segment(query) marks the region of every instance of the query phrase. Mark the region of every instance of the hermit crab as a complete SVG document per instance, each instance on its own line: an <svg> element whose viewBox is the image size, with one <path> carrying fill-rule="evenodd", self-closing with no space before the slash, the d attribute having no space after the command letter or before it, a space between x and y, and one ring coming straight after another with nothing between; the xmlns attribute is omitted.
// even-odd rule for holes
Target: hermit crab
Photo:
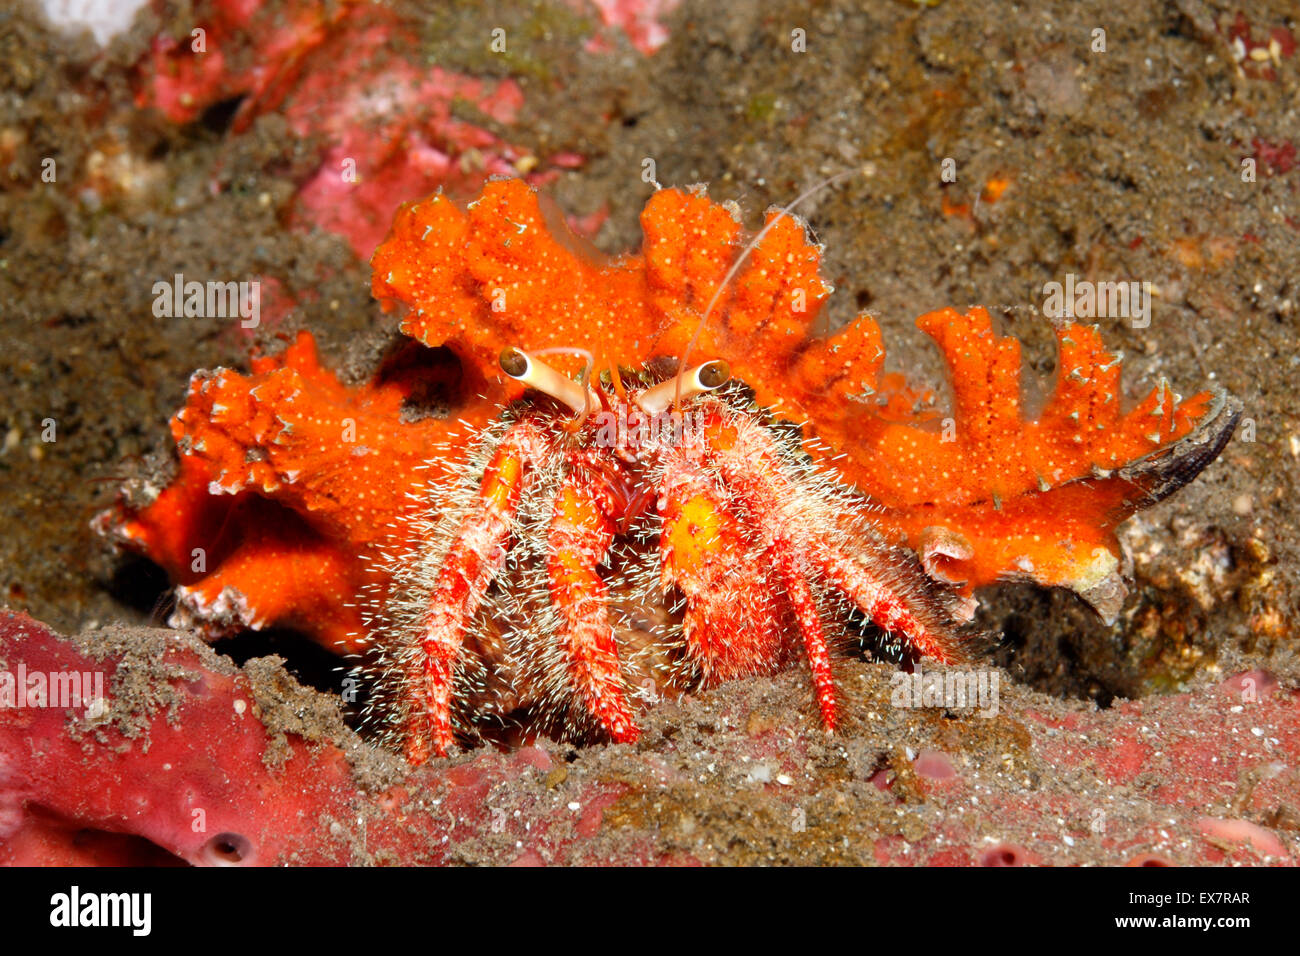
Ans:
<svg viewBox="0 0 1300 956"><path fill-rule="evenodd" d="M528 719L563 735L635 740L638 706L661 690L699 687L795 665L806 666L822 723L834 730L838 716L832 661L845 645L871 643L898 659L966 660L980 642L968 626L974 588L1014 577L1074 590L1112 619L1125 599L1116 526L1130 515L1182 486L1213 460L1230 437L1241 406L1220 390L1180 399L1164 381L1126 411L1118 364L1093 326L1060 323L1057 384L1034 418L1021 409L1019 343L995 333L985 310L934 310L917 321L941 348L951 373L952 412L898 374L886 374L880 329L868 315L825 337L810 332L831 290L819 275L820 249L788 209L771 209L759 234L748 240L736 207L711 202L702 188L657 190L643 211L641 252L609 261L581 249L544 215L532 188L516 180L492 180L464 210L440 194L402 207L372 262L374 295L400 312L408 352L361 385L344 385L320 365L307 332L278 356L255 358L250 375L223 370L197 375L171 428L181 456L178 474L162 491L127 490L99 527L162 564L179 582L175 620L212 634L287 624L367 663L355 675L375 677L370 709L413 763L447 751L488 722ZM196 545L207 549L203 569L188 561Z"/></svg>
<svg viewBox="0 0 1300 956"><path fill-rule="evenodd" d="M394 567L395 593L386 622L372 629L395 668L406 756L416 763L452 747L454 701L484 696L454 686L485 667L464 668L465 643L485 605L490 587L503 577L512 554L540 569L537 583L509 600L533 604L528 625L513 632L505 657L537 672L524 683L542 688L545 706L561 705L575 725L594 724L615 742L633 741L638 731L625 689L631 683L616 640L608 586L600 571L622 538L621 578L631 579L643 605L669 604L676 624L654 637L679 652L673 683L696 685L769 672L799 648L807 662L823 724L833 730L837 714L827 627L842 626L853 609L918 653L947 663L964 657L950 610L916 561L883 540L870 522L871 504L809 460L799 444L769 427L745 395L713 395L728 380L727 363L716 359L656 383L648 369L629 381L612 368L609 387L589 391L523 351L511 348L502 355L502 369L550 401L526 401L489 438L458 489L435 498L427 524L434 546Z"/></svg>

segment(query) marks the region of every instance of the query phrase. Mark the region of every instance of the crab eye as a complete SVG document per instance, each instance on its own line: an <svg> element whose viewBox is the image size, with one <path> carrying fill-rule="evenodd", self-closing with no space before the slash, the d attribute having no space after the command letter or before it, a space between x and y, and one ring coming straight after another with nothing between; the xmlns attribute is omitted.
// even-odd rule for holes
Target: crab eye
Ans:
<svg viewBox="0 0 1300 956"><path fill-rule="evenodd" d="M515 379L522 380L528 376L531 364L527 355L520 349L513 347L508 347L501 352L499 359L500 367L506 374Z"/></svg>
<svg viewBox="0 0 1300 956"><path fill-rule="evenodd" d="M724 360L714 360L698 367L695 372L694 378L700 390L711 390L717 388L730 379L730 367Z"/></svg>
<svg viewBox="0 0 1300 956"><path fill-rule="evenodd" d="M589 390L567 378L538 358L516 347L508 347L500 354L499 363L503 372L512 378L567 405L581 416L585 416L595 401Z"/></svg>
<svg viewBox="0 0 1300 956"><path fill-rule="evenodd" d="M718 388L730 378L730 367L724 360L713 360L686 371L680 380L680 395L682 399ZM678 398L678 377L675 376L642 392L635 400L641 409L650 414L657 414L667 409Z"/></svg>

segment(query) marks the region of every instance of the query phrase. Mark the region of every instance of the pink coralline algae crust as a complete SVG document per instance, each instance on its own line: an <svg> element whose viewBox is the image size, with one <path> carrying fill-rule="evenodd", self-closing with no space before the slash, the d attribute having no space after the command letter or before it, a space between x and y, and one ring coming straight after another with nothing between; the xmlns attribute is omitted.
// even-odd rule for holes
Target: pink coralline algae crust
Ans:
<svg viewBox="0 0 1300 956"><path fill-rule="evenodd" d="M916 759L913 763L913 769L921 777L936 781L954 779L958 774L952 760L945 752L934 750L926 750L917 755Z"/></svg>
<svg viewBox="0 0 1300 956"><path fill-rule="evenodd" d="M347 237L358 257L366 260L388 232L400 196L422 195L439 186L454 193L475 191L487 175L517 175L516 164L525 154L481 128L451 116L452 103L459 99L475 103L484 113L503 125L513 123L524 98L517 85L508 79L493 83L440 70L419 71L404 62L395 62L381 79L387 123L373 127L361 122L377 94L374 86L335 89L327 76L314 76L288 114L292 127L302 135L325 132L332 143L317 173L298 192L301 218L324 229ZM529 177L533 183L549 182L557 173L553 170ZM328 109L336 111L322 124L313 119ZM474 149L479 160L468 166L462 159ZM351 163L359 171L356 180L345 177ZM425 120L418 124L411 119L422 111ZM314 91L320 99L308 99Z"/></svg>
<svg viewBox="0 0 1300 956"><path fill-rule="evenodd" d="M566 152L542 158L477 124L453 115L453 109L476 111L489 123L505 129L515 124L525 97L514 79L481 79L408 59L395 50L420 48L413 26L388 9L366 3L258 5L244 2L215 3L211 21L202 23L204 51L195 52L193 37L156 36L149 54L136 68L136 104L157 107L172 123L193 123L208 107L242 97L231 127L236 134L247 130L258 116L279 113L295 138L321 143L323 158L299 189L291 219L300 226L315 226L344 237L359 258L367 260L386 233L402 199L442 189L472 194L489 175L523 175L536 186L547 183L583 158Z"/></svg>
<svg viewBox="0 0 1300 956"><path fill-rule="evenodd" d="M184 640L170 640L160 665L174 670L178 701L151 714L142 736L132 740L112 725L113 708L122 704L111 691L107 718L98 732L87 718L76 733L77 712L54 708L24 708L0 712L0 749L4 757L3 796L5 825L0 833L0 857L8 864L128 863L144 854L137 844L103 839L103 834L137 837L181 861L196 864L288 862L313 863L342 862L347 858L321 834L320 816L364 811L342 751L335 747L309 747L299 739L288 741L289 756L272 772L263 762L269 741L262 725L251 712L249 681L233 669L213 668ZM14 615L0 619L1 652L11 670L21 658L29 671L104 671L106 686L116 682L118 663L90 658L31 619ZM77 853L79 841L102 849L98 856ZM103 859L105 845L121 850L118 859ZM87 841L81 831L91 831L97 838Z"/></svg>
<svg viewBox="0 0 1300 956"><path fill-rule="evenodd" d="M508 754L484 750L415 770L345 730L330 698L299 688L275 663L253 661L240 670L183 631L110 629L67 640L22 614L0 611L0 671L103 671L109 705L101 717L59 707L0 708L0 862L12 865L58 864L113 865L437 864L470 862L518 865L601 863L688 865L766 851L773 862L825 862L827 852L853 852L852 861L899 865L1078 865L1294 864L1296 857L1300 695L1281 687L1244 697L1226 685L1094 711L1079 705L1064 718L1052 701L1014 687L1004 689L999 717L965 717L943 750L924 744L880 790L868 768L849 789L841 769L813 770L827 753L852 750L879 729L827 739L806 716L781 729L759 721L756 700L798 692L794 678L739 683L655 712L642 745L591 748L563 757L545 740ZM924 717L891 730L922 745L929 724ZM860 674L885 685L885 669L861 665Z"/></svg>
<svg viewBox="0 0 1300 956"><path fill-rule="evenodd" d="M8 865L129 865L182 862L197 865L441 864L457 842L494 833L509 835L508 847L526 835L532 852L574 863L595 863L568 817L558 817L549 806L532 808L526 819L493 811L487 797L500 782L541 775L553 764L547 752L530 747L509 756L484 751L455 766L403 774L400 780L362 789L358 764L370 757L383 762L346 730L310 742L292 733L279 746L259 715L259 693L247 676L182 632L153 632L165 647L149 665L169 675L152 710L128 737L118 726L126 707L139 717L139 702L128 704L119 693L119 662L96 659L25 615L0 611L0 658L12 672L21 659L29 672L103 671L109 689L107 715L98 719L56 707L0 709L0 861ZM621 862L656 863L648 838L628 843ZM608 787L593 794L608 801Z"/></svg>
<svg viewBox="0 0 1300 956"><path fill-rule="evenodd" d="M679 6L681 0L591 0L591 5L596 8L604 25L623 30L633 47L645 55L654 54L669 38L668 30L662 21ZM610 44L601 37L594 37L588 44L588 50L601 51L608 49ZM580 10L586 6L581 0L573 0L572 5Z"/></svg>

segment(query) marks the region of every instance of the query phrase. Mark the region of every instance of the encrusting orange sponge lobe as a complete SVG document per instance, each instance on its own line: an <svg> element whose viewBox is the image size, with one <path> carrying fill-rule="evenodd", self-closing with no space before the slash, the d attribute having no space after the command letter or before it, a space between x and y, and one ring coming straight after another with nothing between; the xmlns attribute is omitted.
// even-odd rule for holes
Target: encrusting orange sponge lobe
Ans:
<svg viewBox="0 0 1300 956"><path fill-rule="evenodd" d="M658 190L643 209L641 252L598 264L552 233L531 187L518 180L493 180L463 209L440 194L404 206L372 260L374 296L399 312L412 348L443 349L455 357L445 418L403 412L425 382L417 370L348 387L320 363L306 331L277 358L255 358L250 372L199 372L171 426L181 465L168 487L130 486L97 522L102 530L163 566L178 584L176 619L217 637L245 628L290 626L363 663L356 673L375 679L370 711L412 763L447 753L493 724L520 722L569 738L636 739L638 710L661 694L804 665L823 725L836 727L835 657L860 646L905 659L968 660L981 644L970 628L974 588L1011 578L1072 589L1113 620L1125 596L1116 526L1186 483L1219 454L1240 416L1240 403L1218 390L1180 399L1164 381L1124 412L1118 359L1106 351L1095 326L1059 325L1059 381L1036 419L1021 411L1019 342L997 334L985 309L930 311L917 324L939 347L950 371L953 408L944 413L930 392L885 372L881 330L868 315L825 337L811 333L831 289L819 274L821 251L795 216L773 209L755 242L729 207L710 201L702 187ZM699 367L678 367L691 342Z"/></svg>

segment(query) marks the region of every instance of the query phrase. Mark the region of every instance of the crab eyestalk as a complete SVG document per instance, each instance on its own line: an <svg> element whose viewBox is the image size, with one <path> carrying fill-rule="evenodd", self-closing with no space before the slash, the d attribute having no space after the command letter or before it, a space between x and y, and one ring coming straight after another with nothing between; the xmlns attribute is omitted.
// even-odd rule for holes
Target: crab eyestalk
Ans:
<svg viewBox="0 0 1300 956"><path fill-rule="evenodd" d="M500 367L508 376L569 406L579 416L584 418L599 402L588 389L566 377L539 359L529 355L519 348L509 347L502 351L499 359Z"/></svg>
<svg viewBox="0 0 1300 956"><path fill-rule="evenodd" d="M689 370L681 378L680 396L678 396L678 380L677 376L645 390L636 397L635 402L646 413L655 415L666 411L678 398L682 399L716 389L729 380L731 371L724 360L713 360Z"/></svg>

